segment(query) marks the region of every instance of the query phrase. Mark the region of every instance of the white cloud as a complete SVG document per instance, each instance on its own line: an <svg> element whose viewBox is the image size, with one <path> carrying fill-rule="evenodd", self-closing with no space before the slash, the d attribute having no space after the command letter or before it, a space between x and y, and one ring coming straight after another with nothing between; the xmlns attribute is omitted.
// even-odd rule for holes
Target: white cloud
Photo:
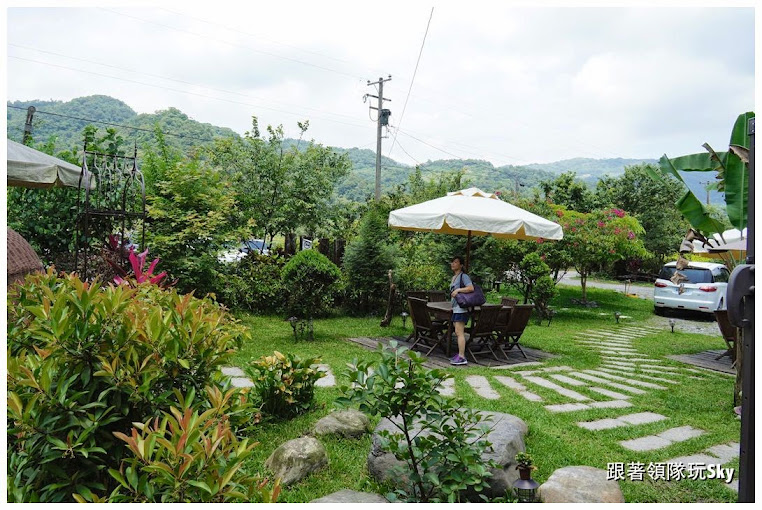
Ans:
<svg viewBox="0 0 762 510"><path fill-rule="evenodd" d="M437 3L404 119L401 113L432 6L394 1L379 5L360 2L233 3L218 1L161 8L107 4L105 8L15 8L8 10L8 99L64 99L102 93L121 99L140 113L175 106L197 120L246 131L254 114L264 123L283 124L289 134L296 134L296 121L310 118L310 136L327 145L374 147L375 129L361 95L373 91L365 82L392 73L383 95L391 98L392 124L439 149L400 134L398 141L417 161L451 157L480 157L496 164L539 162L576 157L650 157L699 151L704 140L722 147L736 115L754 107L754 10L749 8L563 7L515 7L492 2ZM397 146L391 157L411 161ZM391 140L383 142L387 156Z"/></svg>

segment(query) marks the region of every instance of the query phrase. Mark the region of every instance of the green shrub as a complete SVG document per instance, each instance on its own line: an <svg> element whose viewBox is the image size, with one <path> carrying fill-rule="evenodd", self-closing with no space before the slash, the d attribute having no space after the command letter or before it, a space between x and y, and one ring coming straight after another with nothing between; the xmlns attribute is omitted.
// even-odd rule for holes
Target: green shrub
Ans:
<svg viewBox="0 0 762 510"><path fill-rule="evenodd" d="M389 286L388 281L388 271L394 268L395 251L393 246L388 241L388 230L385 214L377 207L371 207L362 218L358 236L348 244L344 257L343 265L346 271L348 283L348 298L353 311L365 313L370 312L380 312L384 307L387 299Z"/></svg>
<svg viewBox="0 0 762 510"><path fill-rule="evenodd" d="M548 275L538 277L531 291L530 298L534 304L540 319L545 318L549 318L549 303L558 293L554 280Z"/></svg>
<svg viewBox="0 0 762 510"><path fill-rule="evenodd" d="M100 288L97 281L90 284L80 281L74 274L58 278L50 269L47 274L32 275L8 292L8 498L14 501L70 501L73 494L108 493L114 484L105 468L117 466L126 453L125 446L112 433L129 431L131 425L170 409L174 390L201 392L204 387L222 379L219 368L228 363L243 334L243 329L212 301L179 294L174 289L163 290L149 283ZM246 410L245 394L238 392L235 419L242 421L240 414Z"/></svg>
<svg viewBox="0 0 762 510"><path fill-rule="evenodd" d="M320 362L320 358L314 358L302 359L296 355L290 353L285 355L276 350L272 356L264 356L244 369L255 385L253 389L261 404L261 409L265 417L280 418L291 418L307 411L313 403L314 391L314 384L319 378L324 377L325 373L312 367Z"/></svg>
<svg viewBox="0 0 762 510"><path fill-rule="evenodd" d="M406 465L404 476L410 480L410 487L398 487L390 498L400 497L411 502L461 502L467 487L478 493L487 487L487 480L491 475L489 468L496 467L495 462L482 462L482 453L492 445L483 438L490 429L480 422L478 411L463 408L461 400L454 400L440 396L438 389L443 381L451 376L441 369L428 370L423 367L425 358L404 347L397 347L396 342L390 342L390 348L380 348L381 360L377 363L352 361L355 368L343 374L349 379L351 386L340 388L345 395L336 400L339 405L359 405L360 411L390 419L400 432L381 431L382 449L392 453ZM411 435L414 426L420 429L419 434Z"/></svg>
<svg viewBox="0 0 762 510"><path fill-rule="evenodd" d="M315 250L303 250L289 260L283 268L282 277L287 296L287 313L303 318L311 319L327 311L332 304L334 296L339 289L339 282L341 275L340 269L326 257Z"/></svg>
<svg viewBox="0 0 762 510"><path fill-rule="evenodd" d="M282 282L281 276L283 268L286 262L284 258L278 255L264 256L258 253L251 253L236 263L227 264L222 270L224 275L224 287L218 290L218 299L229 307L258 313L277 312L281 310L286 303L285 288Z"/></svg>
<svg viewBox="0 0 762 510"><path fill-rule="evenodd" d="M205 411L203 405L194 404L194 390L185 398L175 389L179 405L164 412L161 420L157 417L151 422L135 423L130 435L119 432L114 433L129 449L130 457L124 460L119 470L109 468L109 473L119 484L109 497L109 502L238 502L255 503L276 501L280 490L279 481L269 490L266 480L247 475L241 468L256 446L246 438L239 440L231 427L226 412L228 404L235 396L235 389L222 394L217 388L207 387L207 397L216 404ZM79 502L93 500L86 495L74 495Z"/></svg>

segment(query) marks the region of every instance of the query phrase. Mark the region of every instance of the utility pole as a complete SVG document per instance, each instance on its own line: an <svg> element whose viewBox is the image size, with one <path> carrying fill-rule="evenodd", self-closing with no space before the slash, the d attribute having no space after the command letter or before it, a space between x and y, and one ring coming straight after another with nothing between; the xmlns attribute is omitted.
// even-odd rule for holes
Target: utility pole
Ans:
<svg viewBox="0 0 762 510"><path fill-rule="evenodd" d="M387 79L380 77L377 82L367 82L367 86L378 85L378 96L370 94L365 94L364 101L369 97L378 98L378 107L370 106L370 109L374 109L378 111L377 122L377 139L376 162L375 197L377 203L380 199L381 150L382 142L382 126L388 125L388 121L391 111L383 108L383 101L392 101L383 97L383 83L392 79L390 74Z"/></svg>
<svg viewBox="0 0 762 510"><path fill-rule="evenodd" d="M24 144L25 146L31 137L32 131L32 124L34 113L36 112L36 108L33 106L28 106L27 114L22 141L23 146Z"/></svg>

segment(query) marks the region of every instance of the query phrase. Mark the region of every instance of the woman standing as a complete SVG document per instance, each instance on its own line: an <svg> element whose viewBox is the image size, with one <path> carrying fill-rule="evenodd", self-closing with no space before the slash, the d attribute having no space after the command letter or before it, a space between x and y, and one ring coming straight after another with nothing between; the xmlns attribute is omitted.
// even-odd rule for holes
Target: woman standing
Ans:
<svg viewBox="0 0 762 510"><path fill-rule="evenodd" d="M450 286L452 308L453 312L451 321L452 320L457 338L458 352L449 362L453 365L466 365L467 361L465 354L465 327L469 317L469 312L459 306L455 298L458 293L470 293L474 291L474 287L471 278L466 274L462 272L463 258L458 255L451 260L451 268L454 274Z"/></svg>

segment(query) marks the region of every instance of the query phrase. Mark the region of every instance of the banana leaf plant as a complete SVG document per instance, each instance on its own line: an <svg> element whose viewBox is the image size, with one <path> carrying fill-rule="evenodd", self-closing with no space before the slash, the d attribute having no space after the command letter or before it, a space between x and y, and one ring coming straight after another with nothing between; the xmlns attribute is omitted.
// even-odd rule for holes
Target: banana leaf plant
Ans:
<svg viewBox="0 0 762 510"><path fill-rule="evenodd" d="M724 231L722 224L711 217L701 202L688 188L679 172L684 171L716 172L717 190L725 193L726 210L731 224L740 231L747 226L747 210L749 175L748 161L749 157L750 138L748 132L748 120L755 117L754 112L747 112L738 116L732 130L728 152L717 152L707 143L702 144L707 152L687 155L669 159L665 153L660 159L660 166L658 170L648 169L649 174L658 181L664 182L671 176L682 182L686 189L685 193L675 204L694 229L706 236Z"/></svg>

